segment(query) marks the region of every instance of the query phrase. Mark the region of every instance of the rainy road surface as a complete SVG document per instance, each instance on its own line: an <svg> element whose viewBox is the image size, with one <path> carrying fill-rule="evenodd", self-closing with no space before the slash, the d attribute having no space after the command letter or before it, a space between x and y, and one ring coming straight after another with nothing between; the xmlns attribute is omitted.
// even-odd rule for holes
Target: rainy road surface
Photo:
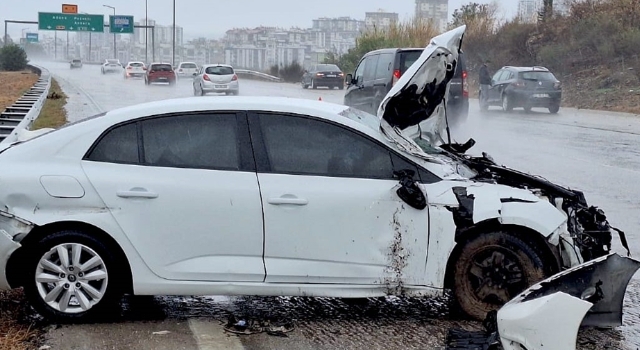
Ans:
<svg viewBox="0 0 640 350"><path fill-rule="evenodd" d="M444 338L449 327L480 328L476 323L449 321L447 308L439 300L373 300L363 304L347 304L339 300L291 298L161 297L138 297L124 302L122 317L116 322L100 324L50 327L46 344L55 349L346 349L444 349ZM498 162L517 169L541 175L552 181L584 191L589 202L604 209L612 225L626 231L633 256L640 256L640 188L637 184L640 173L640 116L563 108L558 115L552 115L541 109L527 115L520 109L507 114L496 108L481 114L473 100L468 122L453 130L453 137L462 143L472 136L477 142L471 153L488 152ZM69 97L67 106L69 121L75 121L100 112L139 103L193 95L190 81L179 81L176 86L145 86L143 80L124 80L121 74L101 75L99 67L86 65L82 69L70 70L67 63L42 62L53 74ZM579 349L638 349L640 345L640 274L636 274L629 287L625 300L624 326L612 330L580 332ZM299 85L240 80L240 94L296 97L342 103L344 90L303 90ZM246 315L251 319L294 322L296 328L285 337L270 336L265 333L239 336L226 334L222 328L229 313L239 316ZM626 254L615 236L614 247L621 255ZM170 331L165 334L153 334L162 331Z"/></svg>

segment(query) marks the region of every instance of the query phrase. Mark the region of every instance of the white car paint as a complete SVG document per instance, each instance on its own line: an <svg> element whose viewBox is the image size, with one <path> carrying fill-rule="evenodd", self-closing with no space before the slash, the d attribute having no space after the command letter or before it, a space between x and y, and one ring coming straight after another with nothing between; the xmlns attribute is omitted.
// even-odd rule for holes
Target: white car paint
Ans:
<svg viewBox="0 0 640 350"><path fill-rule="evenodd" d="M143 62L139 61L130 61L132 62L128 62L124 69L124 73L123 71L124 78L135 77L133 76L142 77L146 74L146 66Z"/></svg>
<svg viewBox="0 0 640 350"><path fill-rule="evenodd" d="M208 93L218 93L233 94L237 95L239 92L239 83L237 74L231 65L221 64L205 64L199 68L193 79L193 87L194 95L204 95ZM227 70L222 74L217 74L223 70Z"/></svg>
<svg viewBox="0 0 640 350"><path fill-rule="evenodd" d="M176 69L176 73L178 78L193 78L193 77L198 71L199 70L196 63L194 62L180 62ZM188 66L192 66L192 68L190 67L186 67Z"/></svg>
<svg viewBox="0 0 640 350"><path fill-rule="evenodd" d="M454 186L473 186L472 181L444 180L435 185L424 186L430 201L429 213L408 207L394 195L397 181L291 177L285 175L263 174L258 175L262 192L258 192L255 174L230 173L187 169L158 168L91 162L81 160L93 142L110 126L129 120L184 111L231 110L266 110L313 116L341 124L366 135L393 149L396 145L367 125L340 115L346 107L324 102L285 98L235 97L220 100L214 97L169 100L134 106L112 111L103 116L60 129L5 150L0 156L3 166L0 177L13 185L0 189L0 203L7 213L39 226L64 220L89 223L106 232L116 240L130 260L136 294L188 294L251 293L269 295L364 296L385 295L388 291L383 282L397 276L386 271L393 259L387 255L394 239L393 212L404 206L398 215L403 236L402 246L410 252L407 264L398 275L408 294L439 294L443 286L445 260L454 245L454 227L447 206L456 204L450 190ZM442 178L452 173L451 165L433 163L417 157L408 157L421 166ZM265 206L265 261L267 282L281 282L276 284L261 283L265 276L261 261L262 233L259 197L261 193ZM310 201L308 206L270 205L268 201L292 194ZM41 176L64 175L68 177L54 186L58 197L50 196L40 182ZM139 187L158 194L158 198L122 198L117 191L136 191ZM66 187L66 197L77 197L77 187L70 186L69 178L76 179L85 193L81 198L59 199ZM206 237L208 232L227 232L215 245ZM5 238L17 236L11 229L0 226L8 232ZM213 193L225 193L226 200L216 199ZM495 184L486 187L496 186L496 194L505 190ZM302 234L287 238L287 231ZM171 179L184 179L178 187ZM245 207L245 211L233 212L235 207ZM17 242L9 241L4 245L11 247ZM141 217L154 217L150 220L139 221ZM536 217L528 222L549 219ZM214 228L203 232L200 227ZM31 162L21 161L28 156ZM433 215L428 226L428 215Z"/></svg>
<svg viewBox="0 0 640 350"><path fill-rule="evenodd" d="M122 65L119 60L115 59L105 59L105 60L102 65L101 70L103 74L111 72L118 72L122 69Z"/></svg>

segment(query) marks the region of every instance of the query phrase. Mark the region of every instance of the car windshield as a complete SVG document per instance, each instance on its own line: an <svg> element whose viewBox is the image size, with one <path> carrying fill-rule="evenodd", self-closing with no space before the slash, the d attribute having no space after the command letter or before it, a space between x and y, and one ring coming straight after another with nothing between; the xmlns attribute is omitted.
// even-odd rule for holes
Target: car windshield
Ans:
<svg viewBox="0 0 640 350"><path fill-rule="evenodd" d="M119 61L118 60L110 59L106 61L110 64L119 64Z"/></svg>
<svg viewBox="0 0 640 350"><path fill-rule="evenodd" d="M531 71L529 72L524 72L520 73L521 78L524 80L547 81L555 81L557 80L555 76L550 72L544 71Z"/></svg>
<svg viewBox="0 0 640 350"><path fill-rule="evenodd" d="M144 67L144 64L140 62L133 62L128 64L130 65L128 66L135 67Z"/></svg>
<svg viewBox="0 0 640 350"><path fill-rule="evenodd" d="M151 67L151 70L156 71L172 71L173 69L171 65L169 64L156 64Z"/></svg>
<svg viewBox="0 0 640 350"><path fill-rule="evenodd" d="M182 63L181 65L181 69L182 68L188 69L197 68L197 65L193 63Z"/></svg>
<svg viewBox="0 0 640 350"><path fill-rule="evenodd" d="M75 59L71 62L78 63L81 61L77 59Z"/></svg>
<svg viewBox="0 0 640 350"><path fill-rule="evenodd" d="M341 71L339 67L337 65L331 64L321 64L317 66L317 70L320 71Z"/></svg>
<svg viewBox="0 0 640 350"><path fill-rule="evenodd" d="M207 67L205 72L206 74L219 75L230 75L235 73L231 67L223 66L210 66L212 67Z"/></svg>

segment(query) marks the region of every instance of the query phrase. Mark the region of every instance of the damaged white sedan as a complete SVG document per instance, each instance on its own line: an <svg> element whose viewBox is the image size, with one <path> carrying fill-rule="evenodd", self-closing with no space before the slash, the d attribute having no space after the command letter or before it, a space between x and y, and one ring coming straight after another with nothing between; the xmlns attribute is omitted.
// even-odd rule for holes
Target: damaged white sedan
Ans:
<svg viewBox="0 0 640 350"><path fill-rule="evenodd" d="M344 106L315 101L272 97L192 98L161 101L111 111L13 145L0 151L0 288L24 287L31 304L43 315L59 321L80 320L103 312L125 292L140 295L275 295L345 297L371 297L389 295L437 295L451 287L463 311L480 320L536 282L583 262L609 253L611 230L602 212L587 205L582 194L494 164L488 157L477 159L463 154L470 144L441 143L447 85L454 72L464 26L434 39L419 59L400 80L381 105L380 118Z"/></svg>

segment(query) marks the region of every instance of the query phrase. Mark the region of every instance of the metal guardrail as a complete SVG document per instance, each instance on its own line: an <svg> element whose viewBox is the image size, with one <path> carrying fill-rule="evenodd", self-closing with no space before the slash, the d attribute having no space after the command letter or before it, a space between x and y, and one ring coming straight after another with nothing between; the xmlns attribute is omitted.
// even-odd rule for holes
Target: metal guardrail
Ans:
<svg viewBox="0 0 640 350"><path fill-rule="evenodd" d="M271 81L277 82L281 82L281 78L264 73L256 71L249 70L243 69L234 69L237 74L245 74Z"/></svg>
<svg viewBox="0 0 640 350"><path fill-rule="evenodd" d="M51 75L49 71L41 66L29 65L30 69L35 72L39 72L39 80L27 92L12 105L6 108L0 115L0 145L5 144L9 144L17 141L20 131L30 128L34 120L38 117L47 98L51 84Z"/></svg>

